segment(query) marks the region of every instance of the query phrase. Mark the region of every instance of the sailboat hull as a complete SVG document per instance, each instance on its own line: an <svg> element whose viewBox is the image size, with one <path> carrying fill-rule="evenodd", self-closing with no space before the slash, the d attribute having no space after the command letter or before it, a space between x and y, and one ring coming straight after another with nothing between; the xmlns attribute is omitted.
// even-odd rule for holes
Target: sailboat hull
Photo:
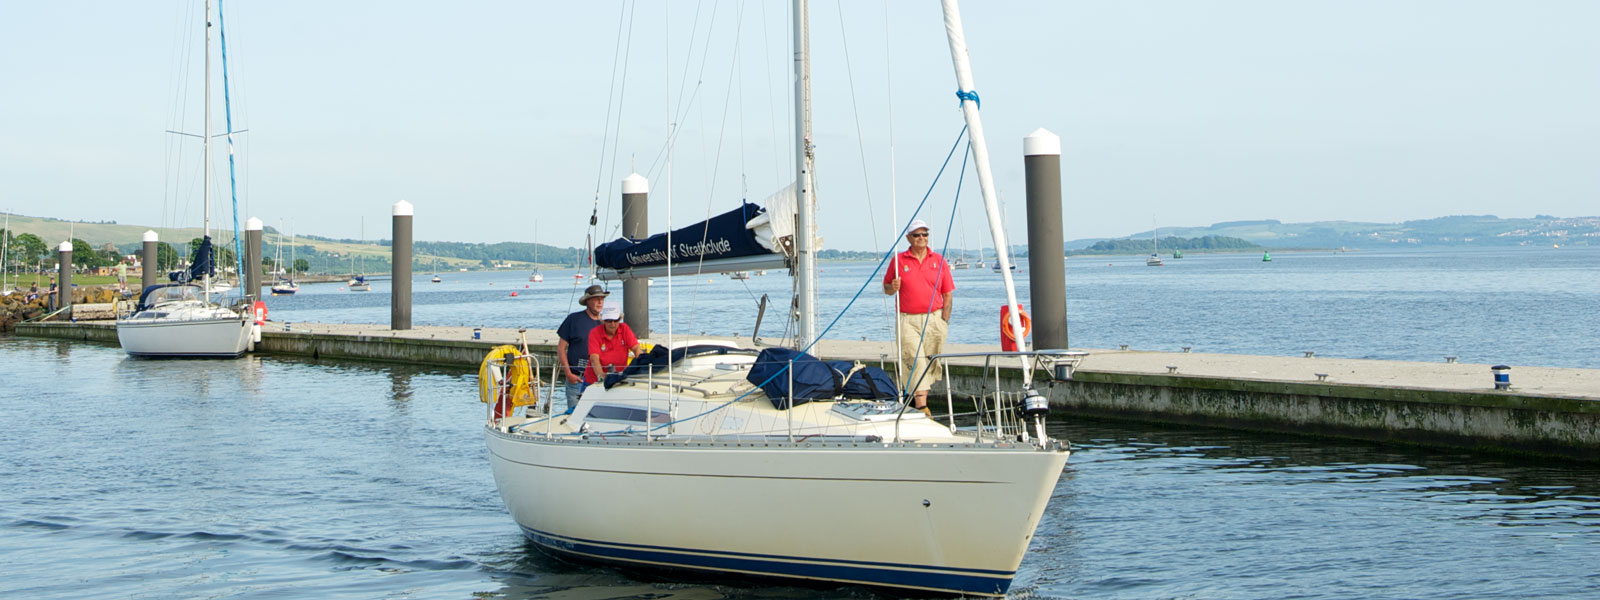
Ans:
<svg viewBox="0 0 1600 600"><path fill-rule="evenodd" d="M121 346L130 355L140 357L160 357L231 358L241 356L245 351L251 336L250 321L236 317L230 319L152 320L145 322L134 320L118 321L117 334Z"/></svg>
<svg viewBox="0 0 1600 600"><path fill-rule="evenodd" d="M501 496L525 535L541 548L565 556L655 568L665 567L783 578L840 582L944 593L1002 595L1007 591L1069 454L1064 450L1040 450L1033 447L953 444L888 446L883 444L615 442L530 439L490 428L487 433L492 467Z"/></svg>

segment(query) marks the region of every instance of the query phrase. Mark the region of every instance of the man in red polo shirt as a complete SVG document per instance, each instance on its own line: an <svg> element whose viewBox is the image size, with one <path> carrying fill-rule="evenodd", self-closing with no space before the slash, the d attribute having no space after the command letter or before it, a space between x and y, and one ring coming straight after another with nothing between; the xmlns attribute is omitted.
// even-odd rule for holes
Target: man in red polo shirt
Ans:
<svg viewBox="0 0 1600 600"><path fill-rule="evenodd" d="M910 247L896 256L883 281L884 294L890 295L899 294L897 324L900 340L900 351L904 372L900 373L900 381L915 392L912 406L928 414L926 399L932 384L942 378L942 372L934 367L928 356L941 353L952 312L952 293L955 288L949 266L941 255L931 250L928 223L919 219L912 222L907 237Z"/></svg>
<svg viewBox="0 0 1600 600"><path fill-rule="evenodd" d="M585 370L585 380L588 385L603 381L606 373L619 372L629 364L631 354L636 356L643 349L629 326L621 322L622 312L620 304L607 302L601 310L601 325L591 329L588 335L589 366Z"/></svg>

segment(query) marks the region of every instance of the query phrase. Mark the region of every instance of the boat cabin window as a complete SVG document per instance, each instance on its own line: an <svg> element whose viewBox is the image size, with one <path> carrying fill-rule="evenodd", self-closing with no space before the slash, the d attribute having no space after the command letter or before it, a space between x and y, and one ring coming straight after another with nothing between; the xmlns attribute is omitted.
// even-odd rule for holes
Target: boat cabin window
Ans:
<svg viewBox="0 0 1600 600"><path fill-rule="evenodd" d="M585 420L591 420L633 423L644 423L647 410L640 407L601 404L592 407L588 412ZM650 423L658 424L671 422L670 413L664 410L650 410Z"/></svg>
<svg viewBox="0 0 1600 600"><path fill-rule="evenodd" d="M163 285L159 286L151 286L145 290L140 303L144 306L155 306L171 302L190 301L200 300L203 292L199 286L189 285Z"/></svg>

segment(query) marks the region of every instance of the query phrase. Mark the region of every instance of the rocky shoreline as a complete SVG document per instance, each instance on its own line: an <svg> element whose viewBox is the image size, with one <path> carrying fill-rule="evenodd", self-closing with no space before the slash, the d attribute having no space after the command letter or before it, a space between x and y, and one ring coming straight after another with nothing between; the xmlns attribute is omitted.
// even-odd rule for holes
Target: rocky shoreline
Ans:
<svg viewBox="0 0 1600 600"><path fill-rule="evenodd" d="M21 291L0 297L0 332L11 332L19 322L38 318L48 314L48 301L50 296L48 292L41 291L36 298L30 301L27 292ZM114 285L77 287L73 291L73 304L102 304L114 302L121 298ZM54 319L65 320L66 315L57 315Z"/></svg>

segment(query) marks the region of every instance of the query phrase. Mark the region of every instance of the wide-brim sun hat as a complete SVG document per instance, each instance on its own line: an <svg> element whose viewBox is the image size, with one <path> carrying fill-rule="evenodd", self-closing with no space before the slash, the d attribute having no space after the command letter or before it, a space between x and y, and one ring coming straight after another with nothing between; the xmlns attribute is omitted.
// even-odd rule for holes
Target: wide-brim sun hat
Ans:
<svg viewBox="0 0 1600 600"><path fill-rule="evenodd" d="M591 285L586 288L584 294L579 300L580 304L585 303L590 299L596 297L604 297L609 295L609 292L604 290L600 285Z"/></svg>

